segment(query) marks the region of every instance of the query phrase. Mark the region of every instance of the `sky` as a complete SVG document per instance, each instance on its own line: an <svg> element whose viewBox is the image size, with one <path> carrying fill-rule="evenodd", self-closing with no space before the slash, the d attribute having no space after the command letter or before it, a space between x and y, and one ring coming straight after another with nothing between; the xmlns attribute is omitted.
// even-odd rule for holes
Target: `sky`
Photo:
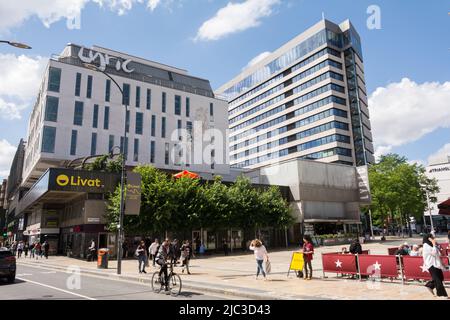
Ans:
<svg viewBox="0 0 450 320"><path fill-rule="evenodd" d="M21 50L0 43L0 179L6 177L19 139L27 136L27 124L29 115L35 102L45 66L52 54L59 54L67 43L75 43L89 47L95 44L187 70L192 75L210 80L212 87L216 89L236 76L247 66L276 49L322 19L322 15L337 24L349 18L361 36L365 69L365 75L376 156L394 151L405 156L412 162L423 164L442 162L450 152L450 3L444 0L426 1L391 0L148 0L0 0L0 39L28 43L32 50Z"/></svg>

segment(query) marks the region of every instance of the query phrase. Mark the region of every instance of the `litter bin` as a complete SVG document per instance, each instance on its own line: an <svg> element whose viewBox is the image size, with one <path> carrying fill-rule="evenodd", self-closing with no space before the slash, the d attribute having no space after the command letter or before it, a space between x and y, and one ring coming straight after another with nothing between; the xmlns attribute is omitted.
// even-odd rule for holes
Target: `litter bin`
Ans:
<svg viewBox="0 0 450 320"><path fill-rule="evenodd" d="M107 269L108 267L108 263L109 249L105 248L103 248L98 250L98 256L97 267L100 268Z"/></svg>

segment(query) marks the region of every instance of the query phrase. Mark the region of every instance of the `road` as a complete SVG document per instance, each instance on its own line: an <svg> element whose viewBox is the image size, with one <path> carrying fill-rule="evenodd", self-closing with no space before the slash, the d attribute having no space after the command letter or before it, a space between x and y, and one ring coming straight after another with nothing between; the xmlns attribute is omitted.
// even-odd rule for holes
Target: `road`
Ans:
<svg viewBox="0 0 450 320"><path fill-rule="evenodd" d="M71 274L61 271L47 268L18 265L17 270L15 283L9 284L5 281L0 280L0 300L18 299L23 300L105 300L197 300L219 300L230 299L230 297L221 296L217 294L209 295L189 290L183 290L179 297L174 297L162 293L158 294L152 292L149 284L143 284L136 282L105 278L81 273L78 278Z"/></svg>

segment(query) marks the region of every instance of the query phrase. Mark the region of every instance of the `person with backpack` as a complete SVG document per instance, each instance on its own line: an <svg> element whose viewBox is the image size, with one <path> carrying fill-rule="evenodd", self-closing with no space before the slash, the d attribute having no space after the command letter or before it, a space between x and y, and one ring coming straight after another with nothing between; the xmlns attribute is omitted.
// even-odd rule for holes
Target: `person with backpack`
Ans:
<svg viewBox="0 0 450 320"><path fill-rule="evenodd" d="M160 246L159 241L156 237L154 241L150 246L149 249L150 259L152 260L152 264L154 268L155 266L156 254L158 253L159 247Z"/></svg>
<svg viewBox="0 0 450 320"><path fill-rule="evenodd" d="M311 280L312 278L312 262L314 251L314 247L310 235L304 235L303 240L303 245L302 249L304 261L304 266L303 271L305 280Z"/></svg>

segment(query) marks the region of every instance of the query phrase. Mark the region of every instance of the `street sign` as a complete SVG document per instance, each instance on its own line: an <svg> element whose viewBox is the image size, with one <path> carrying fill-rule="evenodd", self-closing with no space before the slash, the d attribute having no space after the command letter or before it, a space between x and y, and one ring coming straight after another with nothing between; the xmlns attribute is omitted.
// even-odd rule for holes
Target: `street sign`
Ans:
<svg viewBox="0 0 450 320"><path fill-rule="evenodd" d="M299 252L293 252L290 265L288 272L288 277L291 270L300 271L304 270L303 269L304 263L303 253Z"/></svg>

